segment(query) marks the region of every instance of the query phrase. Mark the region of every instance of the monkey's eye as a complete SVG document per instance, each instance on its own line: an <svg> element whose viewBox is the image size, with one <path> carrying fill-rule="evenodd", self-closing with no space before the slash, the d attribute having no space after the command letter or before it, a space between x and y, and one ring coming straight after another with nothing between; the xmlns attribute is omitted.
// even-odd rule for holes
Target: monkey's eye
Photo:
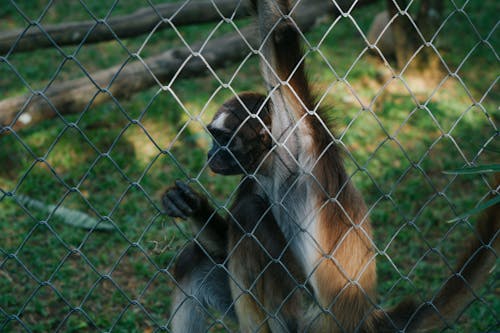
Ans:
<svg viewBox="0 0 500 333"><path fill-rule="evenodd" d="M212 127L208 126L208 128L207 128L209 132L212 136L217 137L221 136L221 137L225 135L229 135L232 133L228 130L217 128Z"/></svg>
<svg viewBox="0 0 500 333"><path fill-rule="evenodd" d="M231 139L233 137L233 133L232 132L219 129L209 129L209 131L217 142L219 143L217 144L223 145L227 144Z"/></svg>

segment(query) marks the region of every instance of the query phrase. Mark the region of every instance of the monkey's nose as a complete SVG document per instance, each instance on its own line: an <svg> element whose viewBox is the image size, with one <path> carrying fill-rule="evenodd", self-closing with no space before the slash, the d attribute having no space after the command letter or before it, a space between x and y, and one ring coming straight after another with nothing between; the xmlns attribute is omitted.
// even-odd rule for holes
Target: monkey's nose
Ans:
<svg viewBox="0 0 500 333"><path fill-rule="evenodd" d="M219 149L216 147L212 147L207 153L207 160L209 160L209 162L216 153L217 153Z"/></svg>

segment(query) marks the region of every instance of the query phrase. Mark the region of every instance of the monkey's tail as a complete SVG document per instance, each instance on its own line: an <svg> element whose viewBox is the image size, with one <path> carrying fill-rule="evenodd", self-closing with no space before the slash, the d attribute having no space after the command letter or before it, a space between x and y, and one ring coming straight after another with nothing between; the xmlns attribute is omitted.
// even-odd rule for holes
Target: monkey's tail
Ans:
<svg viewBox="0 0 500 333"><path fill-rule="evenodd" d="M445 282L439 292L430 302L420 305L410 300L405 301L386 312L380 311L376 325L378 332L392 332L400 330L407 332L425 332L430 330L443 328L455 322L469 304L477 297L475 293L485 284L495 264L496 259L500 252L500 202L487 209L477 223L476 232L467 242L467 249L460 258L454 274ZM500 179L500 173L495 176L496 190L499 191Z"/></svg>

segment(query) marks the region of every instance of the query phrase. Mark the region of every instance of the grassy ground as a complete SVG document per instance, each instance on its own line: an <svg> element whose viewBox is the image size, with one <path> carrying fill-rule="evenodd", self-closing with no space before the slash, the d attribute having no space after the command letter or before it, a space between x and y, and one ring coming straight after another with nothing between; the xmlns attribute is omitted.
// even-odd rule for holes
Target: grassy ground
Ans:
<svg viewBox="0 0 500 333"><path fill-rule="evenodd" d="M203 164L210 137L202 129L218 106L233 93L228 89L221 89L212 75L198 79L175 81L170 92L152 88L128 99L100 106L91 106L83 114L66 117L66 121L77 122L79 129L67 128L60 119L50 120L0 140L0 331L10 332L83 331L150 332L167 323L169 314L169 298L173 285L168 272L176 253L190 238L188 226L159 214L159 199L163 190L176 179L194 178L223 206L239 178L214 176ZM494 29L499 5L494 2L471 2L463 13L455 12L448 20L436 40L442 58L456 75L442 78L441 83L408 78L406 82L392 79L376 56L364 52L364 43L355 25L348 18L340 19L330 31L330 23L325 23L306 36L320 49L308 57L311 78L328 103L334 105L332 116L338 134L346 148L346 164L371 209L377 245L381 253L378 259L381 305L391 305L409 294L426 300L444 281L457 254L472 231L473 222L445 223L476 205L489 191L487 179L479 176L446 176L441 171L461 167L467 162L485 163L498 162L498 131L500 93L497 86L499 33ZM67 61L54 48L29 54L11 54L7 60L34 90L83 75L81 67L71 60ZM22 209L15 201L17 193L51 204L63 204L95 216L105 217L117 226L114 232L91 232L70 227L57 218L39 211ZM470 306L453 329L462 332L498 330L500 284L497 268L487 287L478 293L484 298ZM65 54L75 54L81 66L90 72L122 62L143 43L145 36L123 41L63 48ZM43 24L90 17L79 1L54 2L42 20ZM256 59L249 59L237 73L232 85L235 91L262 89ZM19 95L29 90L5 61L0 63L0 94L2 98ZM155 32L141 55L147 56L181 44L176 31ZM24 21L11 4L0 8L0 31L24 26ZM180 29L180 33L189 43L205 37L216 25L209 24ZM352 12L357 24L365 34L371 19L380 8L371 6ZM17 0L18 6L34 20L42 13L46 1ZM82 1L98 17L105 16L113 1ZM130 0L119 1L111 16L130 12L146 3ZM226 83L236 71L236 66L216 72ZM145 111L140 126L130 124L125 114L135 119ZM7 315L18 315L23 324L8 320ZM474 48L481 36L488 41ZM218 33L233 30L226 24ZM454 10L449 3L447 15ZM162 155L157 147L168 150Z"/></svg>

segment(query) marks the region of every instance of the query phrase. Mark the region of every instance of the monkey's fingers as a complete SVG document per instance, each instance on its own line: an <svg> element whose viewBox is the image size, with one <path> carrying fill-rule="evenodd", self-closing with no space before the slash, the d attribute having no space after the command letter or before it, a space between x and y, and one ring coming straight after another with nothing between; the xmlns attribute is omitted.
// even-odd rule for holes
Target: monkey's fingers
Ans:
<svg viewBox="0 0 500 333"><path fill-rule="evenodd" d="M197 206L199 205L199 201L198 194L194 191L185 183L179 180L175 180L175 184L180 191L195 205Z"/></svg>
<svg viewBox="0 0 500 333"><path fill-rule="evenodd" d="M183 197L181 193L180 194L178 190L174 190L167 193L167 196L174 204L178 209L182 211L182 213L188 216L192 215L193 213L193 209L190 205Z"/></svg>
<svg viewBox="0 0 500 333"><path fill-rule="evenodd" d="M163 195L162 202L166 214L172 217L178 217L183 219L187 219L187 217L175 204L168 196L169 192Z"/></svg>

